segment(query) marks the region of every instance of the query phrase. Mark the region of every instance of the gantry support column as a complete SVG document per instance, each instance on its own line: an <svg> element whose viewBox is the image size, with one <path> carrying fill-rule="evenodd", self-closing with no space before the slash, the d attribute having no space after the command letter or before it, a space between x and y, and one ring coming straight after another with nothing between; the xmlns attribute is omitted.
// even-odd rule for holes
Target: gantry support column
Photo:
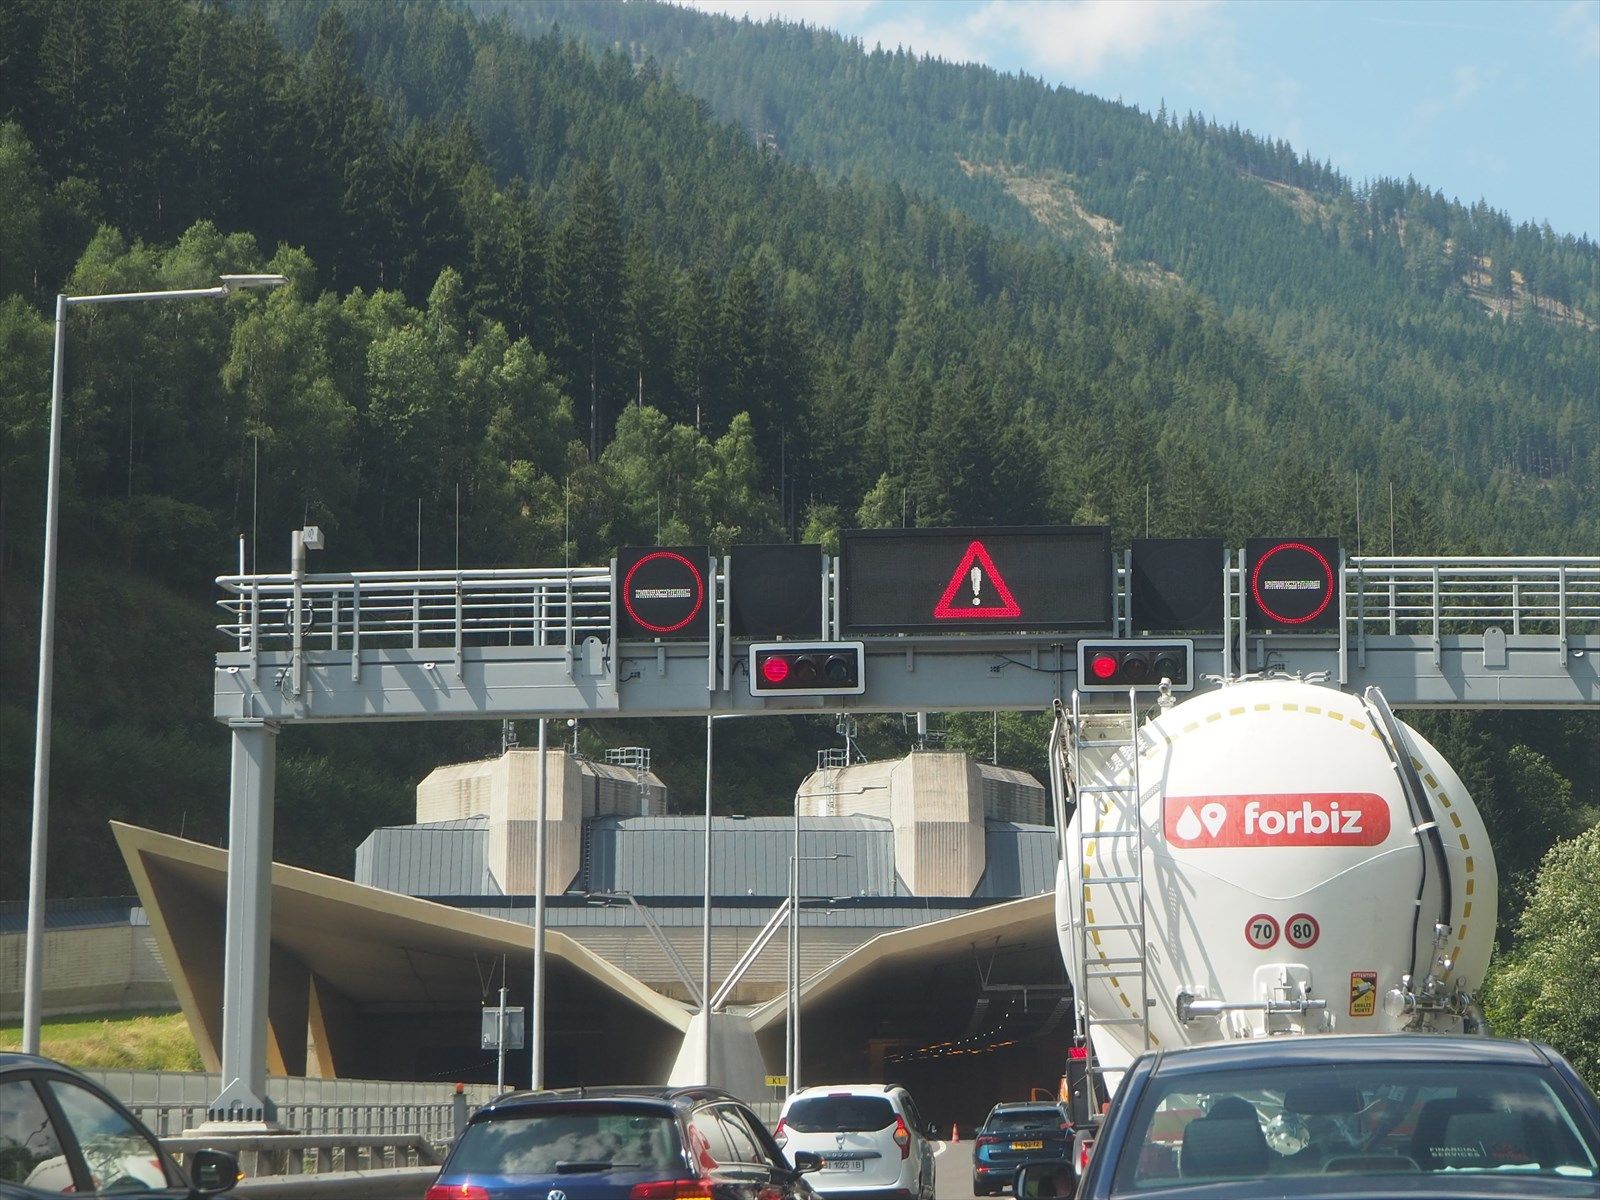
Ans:
<svg viewBox="0 0 1600 1200"><path fill-rule="evenodd" d="M220 1050L222 1090L208 1111L208 1123L223 1122L236 1129L239 1122L273 1123L277 1108L266 1092L266 1059L271 899L271 874L275 801L276 725L263 719L241 718L229 721L232 743L222 1039Z"/></svg>

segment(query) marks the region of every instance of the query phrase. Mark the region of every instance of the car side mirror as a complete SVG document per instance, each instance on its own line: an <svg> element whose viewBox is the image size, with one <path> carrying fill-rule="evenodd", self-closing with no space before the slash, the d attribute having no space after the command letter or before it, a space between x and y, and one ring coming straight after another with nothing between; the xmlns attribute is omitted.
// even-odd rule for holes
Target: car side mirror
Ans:
<svg viewBox="0 0 1600 1200"><path fill-rule="evenodd" d="M793 1153L792 1159L796 1173L803 1174L817 1171L821 1169L823 1162L821 1155L812 1151L798 1150Z"/></svg>
<svg viewBox="0 0 1600 1200"><path fill-rule="evenodd" d="M238 1161L233 1154L212 1149L200 1149L187 1156L186 1164L195 1191L202 1196L216 1195L228 1191L234 1187L239 1177Z"/></svg>
<svg viewBox="0 0 1600 1200"><path fill-rule="evenodd" d="M1016 1200L1050 1200L1072 1196L1076 1186L1075 1172L1068 1161L1038 1161L1020 1166L1015 1175L1013 1189Z"/></svg>

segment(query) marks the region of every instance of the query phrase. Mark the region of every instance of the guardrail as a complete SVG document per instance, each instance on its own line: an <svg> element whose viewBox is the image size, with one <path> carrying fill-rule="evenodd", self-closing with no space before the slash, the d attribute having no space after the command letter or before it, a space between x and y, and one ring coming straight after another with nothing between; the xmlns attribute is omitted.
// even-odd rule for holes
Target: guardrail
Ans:
<svg viewBox="0 0 1600 1200"><path fill-rule="evenodd" d="M359 572L346 575L308 575L299 583L301 636L306 650L443 649L477 646L573 646L588 636L608 637L612 626L611 574L606 568L395 572ZM290 574L223 576L216 581L226 594L218 603L230 618L216 627L242 651L293 647L296 582Z"/></svg>
<svg viewBox="0 0 1600 1200"><path fill-rule="evenodd" d="M1345 573L1345 616L1357 630L1370 634L1419 634L1436 637L1442 634L1480 632L1494 625L1513 635L1532 633L1565 635L1600 631L1600 557L1570 558L1365 558L1351 559Z"/></svg>
<svg viewBox="0 0 1600 1200"><path fill-rule="evenodd" d="M608 567L397 572L308 575L300 583L301 644L306 651L348 651L354 656L364 649L460 650L469 646L574 647L591 635L609 641L614 631L614 599ZM1433 636L1502 627L1509 633L1600 633L1600 557L1384 557L1347 558L1344 569L1344 619L1352 636L1394 634ZM241 652L293 649L295 635L293 578L287 574L222 576L216 581L226 594L217 603L228 618L215 627ZM1242 611L1241 572L1236 566L1226 573L1234 611ZM1126 612L1127 570L1116 568L1117 611Z"/></svg>
<svg viewBox="0 0 1600 1200"><path fill-rule="evenodd" d="M279 1134L221 1134L162 1138L164 1146L183 1162L183 1157L200 1149L224 1150L236 1156L242 1172L249 1177L317 1175L437 1166L443 1161L443 1148L422 1135L358 1136Z"/></svg>
<svg viewBox="0 0 1600 1200"><path fill-rule="evenodd" d="M300 1135L338 1138L345 1144L355 1137L387 1142L415 1135L436 1142L448 1142L454 1135L453 1105L447 1101L434 1104L370 1104L290 1103L277 1105L277 1122ZM208 1103L191 1101L145 1102L128 1103L130 1110L163 1140L178 1139L184 1130L195 1128L208 1120Z"/></svg>

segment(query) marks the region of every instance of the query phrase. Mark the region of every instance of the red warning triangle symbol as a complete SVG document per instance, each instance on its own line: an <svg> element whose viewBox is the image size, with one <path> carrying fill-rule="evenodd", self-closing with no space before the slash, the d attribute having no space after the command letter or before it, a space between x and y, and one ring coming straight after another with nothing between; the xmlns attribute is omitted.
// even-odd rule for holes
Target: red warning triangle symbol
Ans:
<svg viewBox="0 0 1600 1200"><path fill-rule="evenodd" d="M1021 609L982 541L974 540L970 544L933 611L934 618L941 620L1008 619L1021 617ZM979 593L983 576L987 578L1000 603L983 605L958 602L958 598L976 597ZM978 584L974 584L975 572L979 572Z"/></svg>

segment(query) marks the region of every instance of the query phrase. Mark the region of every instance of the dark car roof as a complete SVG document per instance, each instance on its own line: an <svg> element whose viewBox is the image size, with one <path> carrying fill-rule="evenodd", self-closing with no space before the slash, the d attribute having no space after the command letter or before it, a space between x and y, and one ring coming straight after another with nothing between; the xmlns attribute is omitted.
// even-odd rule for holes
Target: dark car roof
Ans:
<svg viewBox="0 0 1600 1200"><path fill-rule="evenodd" d="M1027 1102L1002 1102L995 1105L992 1111L997 1112L1024 1111L1029 1110L1059 1110L1061 1103L1053 1101L1031 1101Z"/></svg>
<svg viewBox="0 0 1600 1200"><path fill-rule="evenodd" d="M742 1103L733 1095L721 1089L704 1086L680 1087L633 1085L607 1085L509 1093L495 1099L481 1109L481 1114L527 1110L532 1111L543 1107L564 1106L590 1101L599 1102L623 1100L633 1102L655 1102L675 1108L712 1100Z"/></svg>
<svg viewBox="0 0 1600 1200"><path fill-rule="evenodd" d="M1192 1071L1259 1068L1274 1065L1333 1063L1419 1062L1490 1063L1505 1065L1544 1066L1550 1062L1535 1043L1487 1037L1451 1036L1428 1034L1377 1034L1367 1035L1331 1034L1225 1041L1155 1052L1149 1067L1162 1075Z"/></svg>
<svg viewBox="0 0 1600 1200"><path fill-rule="evenodd" d="M49 1069L81 1078L80 1074L76 1069L46 1057L13 1051L0 1051L0 1070L27 1069Z"/></svg>

